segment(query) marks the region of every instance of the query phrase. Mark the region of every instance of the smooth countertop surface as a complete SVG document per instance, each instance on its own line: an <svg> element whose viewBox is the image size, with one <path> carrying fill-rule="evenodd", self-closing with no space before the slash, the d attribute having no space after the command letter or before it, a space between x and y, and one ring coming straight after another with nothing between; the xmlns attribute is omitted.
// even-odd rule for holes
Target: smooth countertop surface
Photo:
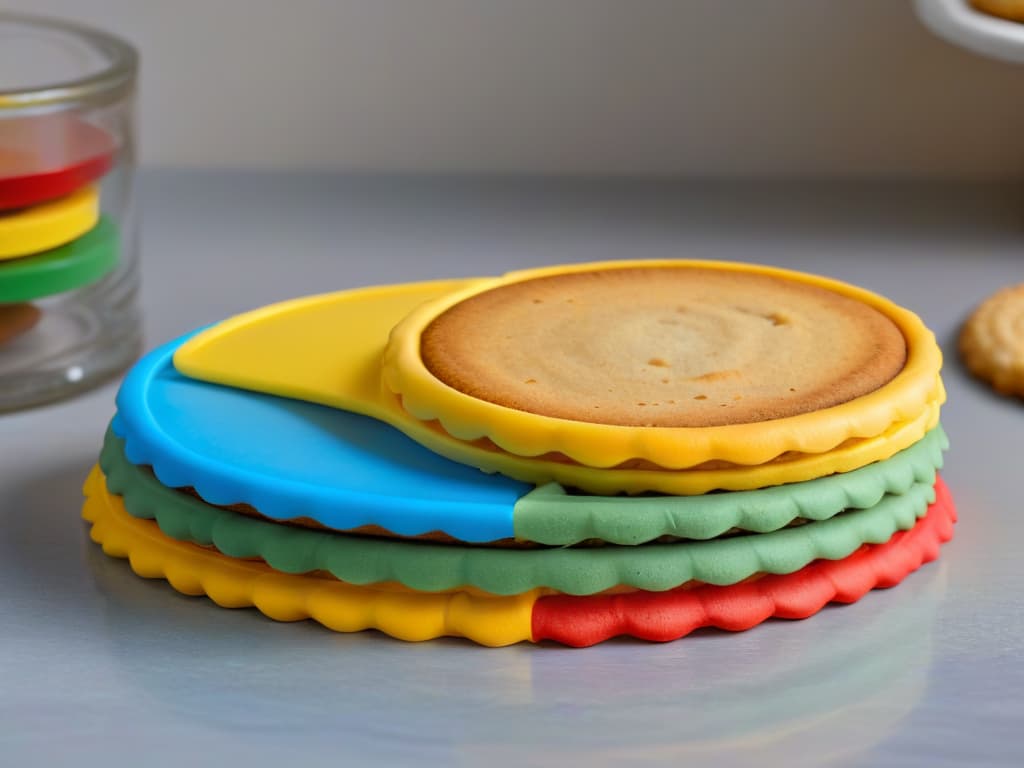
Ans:
<svg viewBox="0 0 1024 768"><path fill-rule="evenodd" d="M79 516L80 488L113 411L114 383L55 406L0 417L0 765L186 765L649 765L704 761L717 766L1015 766L1024 764L1024 521L1018 497L1024 406L969 380L955 355L955 330L972 306L1002 284L1024 280L1024 198L1013 187L858 184L827 185L475 179L392 179L154 171L142 174L144 307L148 349L204 323L275 300L366 284L488 274L534 265L611 258L689 257L757 261L823 273L875 289L920 313L944 344L949 400L942 419L953 445L943 474L958 503L961 523L942 557L898 586L800 622L772 621L743 634L707 630L663 646L622 639L584 650L524 645L490 651L453 639L411 645L371 632L340 636L309 622L279 625L250 610L221 610L205 599L180 596L161 581L143 581L91 544Z"/></svg>

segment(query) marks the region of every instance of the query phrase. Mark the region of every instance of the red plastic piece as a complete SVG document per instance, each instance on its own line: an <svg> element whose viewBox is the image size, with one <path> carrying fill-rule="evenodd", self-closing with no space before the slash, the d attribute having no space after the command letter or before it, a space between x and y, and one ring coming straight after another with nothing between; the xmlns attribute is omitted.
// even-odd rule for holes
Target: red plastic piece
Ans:
<svg viewBox="0 0 1024 768"><path fill-rule="evenodd" d="M114 137L106 131L72 115L56 114L41 116L0 120L0 211L30 206L67 195L103 175L112 167L118 147Z"/></svg>
<svg viewBox="0 0 1024 768"><path fill-rule="evenodd" d="M951 540L957 516L952 498L941 477L936 479L936 500L912 529L897 533L885 544L864 546L846 558L834 561L819 560L789 575L772 575L730 586L705 585L659 592L638 592L606 596L544 596L535 603L532 619L532 633L535 643L546 639L577 647L589 646L621 634L652 641L670 641L686 635L698 628L712 626L731 631L746 630L772 617L798 619L813 615L830 602L853 603L872 589L892 587L914 570L938 556L941 543Z"/></svg>

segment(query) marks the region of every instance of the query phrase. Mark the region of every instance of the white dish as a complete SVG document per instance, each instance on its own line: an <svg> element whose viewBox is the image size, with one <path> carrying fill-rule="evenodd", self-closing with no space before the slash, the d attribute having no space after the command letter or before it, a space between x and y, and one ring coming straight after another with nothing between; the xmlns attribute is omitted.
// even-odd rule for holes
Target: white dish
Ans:
<svg viewBox="0 0 1024 768"><path fill-rule="evenodd" d="M923 24L941 38L983 55L1015 63L1024 63L1024 24L985 14L971 7L966 0L915 0L916 11Z"/></svg>

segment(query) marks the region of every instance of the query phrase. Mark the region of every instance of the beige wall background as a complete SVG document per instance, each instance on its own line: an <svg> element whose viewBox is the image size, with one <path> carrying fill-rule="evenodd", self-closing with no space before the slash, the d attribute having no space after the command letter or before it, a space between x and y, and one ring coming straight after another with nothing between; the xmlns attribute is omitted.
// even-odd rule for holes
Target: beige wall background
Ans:
<svg viewBox="0 0 1024 768"><path fill-rule="evenodd" d="M979 58L934 38L917 22L909 0L630 0L7 0L4 8L74 19L107 28L132 40L142 50L141 158L148 165L409 171L744 176L880 176L999 178L1024 177L1024 68Z"/></svg>

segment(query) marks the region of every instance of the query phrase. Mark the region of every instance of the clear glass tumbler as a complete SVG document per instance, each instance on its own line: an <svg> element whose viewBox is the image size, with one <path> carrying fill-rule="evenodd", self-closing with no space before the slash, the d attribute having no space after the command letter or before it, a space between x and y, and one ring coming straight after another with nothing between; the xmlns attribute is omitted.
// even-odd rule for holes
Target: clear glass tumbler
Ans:
<svg viewBox="0 0 1024 768"><path fill-rule="evenodd" d="M136 304L138 280L138 238L133 189L134 153L134 101L138 55L130 44L106 33L67 22L0 12L0 411L34 405L71 395L121 372L136 356L141 345L140 318Z"/></svg>

